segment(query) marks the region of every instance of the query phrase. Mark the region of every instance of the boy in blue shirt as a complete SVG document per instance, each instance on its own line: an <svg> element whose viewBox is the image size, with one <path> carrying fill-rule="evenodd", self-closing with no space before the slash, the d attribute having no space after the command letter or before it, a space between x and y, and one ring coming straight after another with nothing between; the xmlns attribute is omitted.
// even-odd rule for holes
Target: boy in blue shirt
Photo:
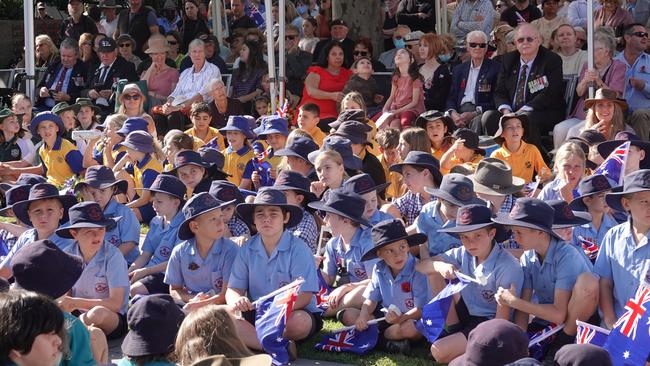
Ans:
<svg viewBox="0 0 650 366"><path fill-rule="evenodd" d="M222 207L223 219L227 226L227 230L226 237L229 237L236 241L234 238L239 238L242 243L250 237L250 230L248 226L235 212L235 206L238 204L244 203L244 196L237 186L230 182L225 180L212 181L209 191L209 193L219 201L227 202L234 201L234 203Z"/></svg>
<svg viewBox="0 0 650 366"><path fill-rule="evenodd" d="M280 156L275 156L275 152L284 148L289 134L288 123L285 118L275 115L263 117L261 126L254 130L260 140L265 140L268 146L264 153L265 157L263 160L271 164L271 169L274 173L271 176L275 175L282 159ZM259 171L255 169L254 161L258 159L256 156L247 163L242 178L242 182L239 187L256 190L263 186Z"/></svg>
<svg viewBox="0 0 650 366"><path fill-rule="evenodd" d="M371 223L372 226L382 221L392 219L393 216L378 209L378 204L379 200L378 195L384 192L384 191L391 183L384 183L377 185L371 176L366 173L362 173L349 178L343 184L343 189L353 192L361 196L365 201L365 207L363 215L363 218Z"/></svg>
<svg viewBox="0 0 650 366"><path fill-rule="evenodd" d="M305 208L309 203L317 200L316 196L310 190L310 180L301 174L293 171L283 170L278 175L273 187L284 192L288 203L301 207L303 210L303 217L300 223L294 227L287 229L303 240L310 248L314 254L318 255L317 251L319 236L319 230L314 215Z"/></svg>

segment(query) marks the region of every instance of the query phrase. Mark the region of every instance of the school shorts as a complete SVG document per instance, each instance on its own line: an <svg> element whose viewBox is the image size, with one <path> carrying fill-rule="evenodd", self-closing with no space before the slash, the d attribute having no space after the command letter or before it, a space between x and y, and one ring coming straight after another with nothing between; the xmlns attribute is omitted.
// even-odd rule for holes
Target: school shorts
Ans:
<svg viewBox="0 0 650 366"><path fill-rule="evenodd" d="M462 325L462 329L460 329L460 332L465 335L467 340L470 332L480 324L491 319L486 317L474 316L470 314L466 305L461 297L459 302L455 305L455 309L458 317Z"/></svg>
<svg viewBox="0 0 650 366"><path fill-rule="evenodd" d="M312 320L312 327L308 335L302 340L297 341L297 343L301 343L301 342L310 338L321 330L323 326L323 321L321 313L311 312L307 310L301 309L302 310L309 314ZM242 313L242 318L248 322L255 327L256 310L252 310Z"/></svg>
<svg viewBox="0 0 650 366"><path fill-rule="evenodd" d="M112 340L121 338L128 333L128 325L126 315L121 313L117 313L118 317L118 324L116 328L112 332L106 336L108 340ZM78 310L74 310L71 314L77 317L81 316L82 312Z"/></svg>
<svg viewBox="0 0 650 366"><path fill-rule="evenodd" d="M165 274L161 272L153 274L144 277L138 281L143 285L144 285L147 290L149 294L169 294L169 286L163 282Z"/></svg>

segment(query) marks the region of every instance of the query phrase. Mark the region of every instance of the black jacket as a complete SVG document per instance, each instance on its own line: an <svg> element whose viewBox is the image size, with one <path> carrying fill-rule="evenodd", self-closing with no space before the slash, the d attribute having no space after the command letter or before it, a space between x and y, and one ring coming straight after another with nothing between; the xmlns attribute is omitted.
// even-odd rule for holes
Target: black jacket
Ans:
<svg viewBox="0 0 650 366"><path fill-rule="evenodd" d="M481 107L483 111L493 110L497 107L494 104L494 98L495 88L500 68L500 64L494 60L486 58L483 61L479 70L476 84L474 88L474 104ZM452 81L450 90L446 105L446 109L460 110L461 102L465 94L467 81L468 81L471 61L468 61L453 68Z"/></svg>
<svg viewBox="0 0 650 366"><path fill-rule="evenodd" d="M100 64L89 83L84 91L86 95L90 89L94 89L98 91L103 90L111 90L116 82L122 79L126 79L130 81L138 80L138 76L136 73L134 64L126 60L120 56L117 57L113 64L110 68L105 78L103 84L100 80L102 69L102 65Z"/></svg>
<svg viewBox="0 0 650 366"><path fill-rule="evenodd" d="M435 28L435 7L434 0L401 0L396 13L397 23L407 25L410 27L411 31L415 31L419 30L425 33L433 32ZM427 16L420 18L417 14L422 12Z"/></svg>
<svg viewBox="0 0 650 366"><path fill-rule="evenodd" d="M80 96L82 91L88 83L88 72L87 65L78 58L77 61L73 67L67 86L61 89L61 92L70 95L70 102L73 103ZM63 66L62 65L59 58L47 68L43 76L39 82L37 88L45 87L49 89L54 89L58 81L57 76ZM44 103L45 99L39 97L36 102L37 105Z"/></svg>

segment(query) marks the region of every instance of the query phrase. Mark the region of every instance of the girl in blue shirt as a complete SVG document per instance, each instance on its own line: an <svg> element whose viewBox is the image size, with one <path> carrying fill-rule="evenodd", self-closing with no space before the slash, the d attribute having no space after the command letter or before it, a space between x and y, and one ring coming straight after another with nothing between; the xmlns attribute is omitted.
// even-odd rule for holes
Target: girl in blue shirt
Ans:
<svg viewBox="0 0 650 366"><path fill-rule="evenodd" d="M536 198L544 201L553 200L564 200L570 203L577 194L577 188L580 181L585 174L586 166L586 157L584 152L578 144L573 142L565 142L558 150L556 154L554 167L557 172L556 178L552 181L546 184Z"/></svg>
<svg viewBox="0 0 650 366"><path fill-rule="evenodd" d="M360 195L365 201L365 207L363 215L363 218L368 221L373 225L385 220L394 218L389 214L378 209L379 198L378 195L386 189L390 184L390 182L377 185L369 174L364 173L353 176L344 183L343 188Z"/></svg>

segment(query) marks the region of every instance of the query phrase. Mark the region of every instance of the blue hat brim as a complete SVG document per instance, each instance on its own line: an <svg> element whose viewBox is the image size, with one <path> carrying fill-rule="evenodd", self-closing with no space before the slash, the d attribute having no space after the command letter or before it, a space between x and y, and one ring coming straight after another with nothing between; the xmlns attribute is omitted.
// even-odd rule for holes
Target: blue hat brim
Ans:
<svg viewBox="0 0 650 366"><path fill-rule="evenodd" d="M195 219L199 216L206 213L222 208L235 203L237 200L231 200L233 201L223 202L216 206L208 208L202 211L194 213L191 217L185 219L179 227L178 232L178 238L182 240L188 240L194 237L196 235L190 230L189 226L190 222Z"/></svg>
<svg viewBox="0 0 650 366"><path fill-rule="evenodd" d="M463 233L481 229L491 225L501 225L491 221L486 223L481 223L469 225L459 225L457 226L440 229L436 230L439 232L450 233Z"/></svg>
<svg viewBox="0 0 650 366"><path fill-rule="evenodd" d="M285 209L290 212L290 217L289 221L286 225L287 228L295 227L302 221L303 215L303 209L299 206L288 204L262 203L241 203L236 206L236 211L239 217L247 224L251 226L254 225L253 218L253 212L256 206L270 206L279 207Z"/></svg>
<svg viewBox="0 0 650 366"><path fill-rule="evenodd" d="M35 199L16 202L12 207L14 214L18 220L27 225L33 227L32 223L29 218L28 212L27 211L30 204L34 202L46 199L58 199L61 203L63 207L64 212L63 217L60 221L61 225L69 220L68 212L71 207L77 203L77 200L75 196L69 195L65 195L47 196Z"/></svg>
<svg viewBox="0 0 650 366"><path fill-rule="evenodd" d="M98 189L104 189L109 188L113 186L117 186L118 191L121 193L126 194L128 189L128 182L125 180L117 180L113 182L106 182L84 181L76 183L74 187L74 191L76 192L85 186L89 186Z"/></svg>
<svg viewBox="0 0 650 366"><path fill-rule="evenodd" d="M463 202L459 200L446 191L439 189L432 189L425 186L424 190L431 195L437 198L439 198L451 203L456 206L461 207L466 205L475 204L486 205L485 201L475 196L474 196L470 202Z"/></svg>
<svg viewBox="0 0 650 366"><path fill-rule="evenodd" d="M288 130L281 130L274 128L270 128L265 130L260 127L253 130L253 132L257 134L258 137L262 138L268 135L273 134L280 134L286 137L290 134Z"/></svg>
<svg viewBox="0 0 650 366"><path fill-rule="evenodd" d="M153 144L150 146L146 146L146 152L145 150L141 150L141 146L137 146L125 140L125 141L122 142L121 145L134 150L137 151L144 153L153 153L154 151Z"/></svg>
<svg viewBox="0 0 650 366"><path fill-rule="evenodd" d="M74 239L70 232L71 229L96 228L105 228L109 230L117 225L117 223L123 216L117 216L112 218L105 218L104 220L95 222L81 222L56 230L57 235L63 238L70 239Z"/></svg>
<svg viewBox="0 0 650 366"><path fill-rule="evenodd" d="M357 191L355 190L356 193L361 195L364 194L374 191L378 192L382 192L392 183L388 182L385 182L387 183L384 183L376 185L375 186L368 189L365 189L361 191Z"/></svg>
<svg viewBox="0 0 650 366"><path fill-rule="evenodd" d="M401 240L406 240L410 248L427 242L427 235L420 233L413 234L397 238L388 242L383 243L375 246L364 253L361 259L362 262L378 258L377 251L382 248L386 246L394 243Z"/></svg>
<svg viewBox="0 0 650 366"><path fill-rule="evenodd" d="M177 176L177 172L179 168L190 165L192 165L203 168L207 171L211 168L211 165L207 163L201 162L186 162L188 163L181 164L175 167L166 173L176 176Z"/></svg>
<svg viewBox="0 0 650 366"><path fill-rule="evenodd" d="M307 157L303 156L288 148L284 148L274 152L274 156L293 156L304 160L310 163L311 165L311 161L309 161L308 155Z"/></svg>
<svg viewBox="0 0 650 366"><path fill-rule="evenodd" d="M553 224L552 229L559 229L568 228L572 227L579 226L589 223L593 220L589 213L585 212L573 211L574 219L563 223L557 224Z"/></svg>
<svg viewBox="0 0 650 366"><path fill-rule="evenodd" d="M363 165L362 161L358 156L352 155L353 156L343 157L343 164L345 168L355 170L361 170ZM308 156L309 162L314 165L317 158L324 150L317 150L312 152Z"/></svg>
<svg viewBox="0 0 650 366"><path fill-rule="evenodd" d="M144 188L135 188L136 192L138 190L154 192L162 193L167 194L171 196L175 197L183 201L185 200L185 196L181 197L171 192L160 189ZM168 174L168 172L166 173L160 173L163 174Z"/></svg>
<svg viewBox="0 0 650 366"><path fill-rule="evenodd" d="M329 206L323 201L316 201L308 204L309 207L317 210L336 214L347 218L359 224L367 227L371 227L373 226L369 221L362 217L356 217L335 209Z"/></svg>
<svg viewBox="0 0 650 366"><path fill-rule="evenodd" d="M626 211L621 202L621 199L624 195L629 194L647 191L650 191L650 188L637 188L626 191L622 190L625 188L623 186L620 186L612 188L612 192L605 195L605 199L608 206L617 211L626 212Z"/></svg>
<svg viewBox="0 0 650 366"><path fill-rule="evenodd" d="M219 132L225 137L226 134L223 132L232 131L239 132L243 134L248 139L253 139L256 137L253 131L246 131L239 128L235 126L226 126L219 129Z"/></svg>
<svg viewBox="0 0 650 366"><path fill-rule="evenodd" d="M520 220L514 220L510 218L508 213L498 213L496 217L492 219L493 222L504 225L509 226L523 227L532 229L542 231L547 233L553 237L559 240L564 240L560 236L553 232L552 228L549 228L538 225L524 221Z"/></svg>
<svg viewBox="0 0 650 366"><path fill-rule="evenodd" d="M397 163L389 166L389 171L394 172L398 172L396 173L402 174L402 168L405 166L416 166L423 167L429 170L432 174L434 178L434 182L436 186L440 186L442 179L442 174L439 168L434 165L430 164L403 163Z"/></svg>
<svg viewBox="0 0 650 366"><path fill-rule="evenodd" d="M61 119L58 115L46 113L46 114L42 115L38 115L31 120L29 127L29 129L33 136L38 136L37 130L39 124L45 121L52 121L58 126L59 130L57 134L59 137L63 135L65 129L63 123ZM52 115L56 116L53 119Z"/></svg>
<svg viewBox="0 0 650 366"><path fill-rule="evenodd" d="M274 185L273 188L277 190L283 191L288 190L298 191L299 193L305 197L305 203L308 203L313 202L318 200L318 198L313 192L304 190L304 189L298 187L294 187L289 185Z"/></svg>

